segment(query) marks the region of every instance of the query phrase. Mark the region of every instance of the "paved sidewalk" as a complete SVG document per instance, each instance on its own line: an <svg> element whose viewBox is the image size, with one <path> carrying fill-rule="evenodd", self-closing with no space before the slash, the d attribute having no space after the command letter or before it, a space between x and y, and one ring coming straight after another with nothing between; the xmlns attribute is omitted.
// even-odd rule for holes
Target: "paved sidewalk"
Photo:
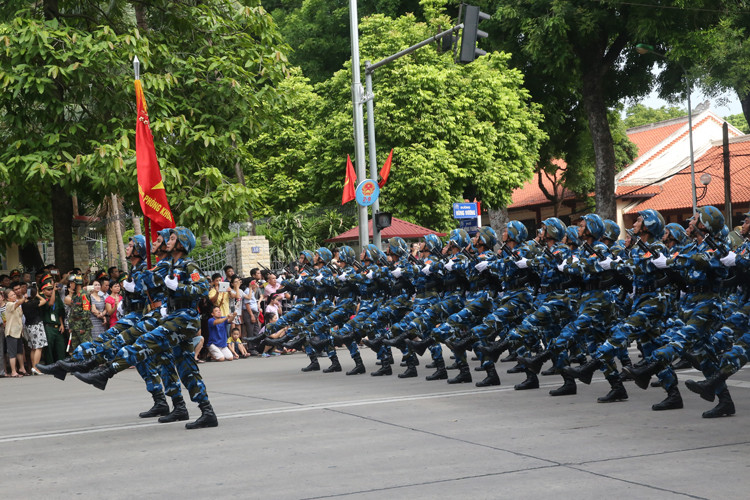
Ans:
<svg viewBox="0 0 750 500"><path fill-rule="evenodd" d="M499 364L502 386L480 390L472 384L447 385L444 381L425 382L427 356L421 359L420 378L402 379L391 377L374 378L368 374L376 368L373 352L362 349L368 375L300 373L307 359L300 355L200 365L220 421L219 428L187 431L182 423L162 424L136 417L152 403L135 369L118 374L104 393L70 376L63 382L47 376L0 380L3 412L0 421L0 458L3 464L2 494L7 498L315 498L434 498L592 499L747 498L750 455L750 373L747 369L729 380L738 413L733 418L702 420L701 413L712 406L680 385L686 406L682 411L652 412L649 406L666 396L662 389L641 390L627 382L630 401L598 405L595 398L607 392L609 386L598 374L591 386L580 385L576 396L553 398L546 393L561 382L560 377L540 377L542 389L519 392L512 389L524 376L504 374L509 364ZM338 351L345 371L354 366L345 350ZM678 373L681 382L701 375L689 369ZM195 404L188 402L192 420L199 414ZM472 371L476 382L484 374Z"/></svg>

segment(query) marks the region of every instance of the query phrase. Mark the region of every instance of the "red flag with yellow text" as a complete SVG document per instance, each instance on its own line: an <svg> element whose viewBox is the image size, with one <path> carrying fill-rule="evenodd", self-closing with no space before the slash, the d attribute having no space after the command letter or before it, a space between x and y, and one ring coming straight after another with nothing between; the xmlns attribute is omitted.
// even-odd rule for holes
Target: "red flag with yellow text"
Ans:
<svg viewBox="0 0 750 500"><path fill-rule="evenodd" d="M347 161L346 174L344 186L342 196L342 205L356 198L356 175L349 155L347 155Z"/></svg>
<svg viewBox="0 0 750 500"><path fill-rule="evenodd" d="M381 181L377 184L381 189L387 181L390 172L392 160L393 150L392 148L387 159L380 171Z"/></svg>
<svg viewBox="0 0 750 500"><path fill-rule="evenodd" d="M151 241L156 240L156 232L162 229L175 227L175 222L167 198L155 150L153 138L150 128L146 102L140 80L135 80L135 87L137 103L136 140L136 155L137 177L140 203L144 216L151 220Z"/></svg>

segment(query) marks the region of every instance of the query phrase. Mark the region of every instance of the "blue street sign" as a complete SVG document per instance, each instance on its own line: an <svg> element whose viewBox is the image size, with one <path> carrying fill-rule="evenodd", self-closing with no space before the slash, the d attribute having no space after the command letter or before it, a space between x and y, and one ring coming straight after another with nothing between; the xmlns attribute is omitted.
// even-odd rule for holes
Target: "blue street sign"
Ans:
<svg viewBox="0 0 750 500"><path fill-rule="evenodd" d="M473 234L477 232L479 228L478 225L478 219L476 217L469 219L459 219L459 228L464 229L468 233L473 236Z"/></svg>
<svg viewBox="0 0 750 500"><path fill-rule="evenodd" d="M474 219L478 216L477 203L473 202L474 203L453 203L453 218L458 219Z"/></svg>
<svg viewBox="0 0 750 500"><path fill-rule="evenodd" d="M355 193L356 200L359 205L366 207L372 205L378 198L380 189L377 183L371 179L366 179L357 186Z"/></svg>

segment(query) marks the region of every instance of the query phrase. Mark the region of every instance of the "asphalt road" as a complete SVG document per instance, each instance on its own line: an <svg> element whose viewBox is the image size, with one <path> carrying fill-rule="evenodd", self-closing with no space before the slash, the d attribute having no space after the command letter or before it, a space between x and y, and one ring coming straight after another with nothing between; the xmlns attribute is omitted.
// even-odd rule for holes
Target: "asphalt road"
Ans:
<svg viewBox="0 0 750 500"><path fill-rule="evenodd" d="M633 383L626 384L631 400L612 404L595 403L609 388L599 373L590 386L579 385L578 395L554 398L546 394L562 380L558 377L541 377L541 390L514 392L513 387L524 375L505 375L508 364L500 364L502 386L480 389L471 384L448 385L443 381L427 382L424 356L419 378L374 377L300 372L307 360L302 354L264 359L258 358L200 365L220 424L218 428L187 431L182 423L162 424L136 417L152 403L135 369L118 374L103 392L70 377L63 382L48 376L1 379L0 457L3 463L0 490L4 498L347 498L433 498L593 499L748 498L750 457L750 370L729 379L738 414L731 418L703 420L700 413L713 406L683 388L684 410L653 412L649 407L666 395L662 389L639 390ZM373 352L362 350L368 372L376 369ZM338 351L345 370L353 365L346 351ZM693 370L678 372L680 380L701 377ZM188 402L191 419L199 414L195 404Z"/></svg>

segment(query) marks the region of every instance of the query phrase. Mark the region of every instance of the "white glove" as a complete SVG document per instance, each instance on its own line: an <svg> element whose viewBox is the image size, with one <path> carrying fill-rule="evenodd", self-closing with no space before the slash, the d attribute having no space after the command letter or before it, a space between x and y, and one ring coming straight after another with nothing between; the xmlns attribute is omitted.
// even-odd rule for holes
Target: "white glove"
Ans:
<svg viewBox="0 0 750 500"><path fill-rule="evenodd" d="M374 274L372 270L371 270L365 275L367 279L373 279Z"/></svg>
<svg viewBox="0 0 750 500"><path fill-rule="evenodd" d="M576 256L573 256L572 259L572 263L574 264L578 262L579 262L580 259Z"/></svg>
<svg viewBox="0 0 750 500"><path fill-rule="evenodd" d="M130 293L134 293L135 289L135 285L134 281L126 280L122 282L122 288L126 290L126 291Z"/></svg>
<svg viewBox="0 0 750 500"><path fill-rule="evenodd" d="M734 267L736 264L736 254L734 251L730 251L725 257L720 258L720 263L726 267Z"/></svg>
<svg viewBox="0 0 750 500"><path fill-rule="evenodd" d="M302 280L302 276L300 276L296 278L295 282L298 286L300 284Z"/></svg>
<svg viewBox="0 0 750 500"><path fill-rule="evenodd" d="M394 269L391 274L396 278L399 278L402 274L402 269L399 267L398 267Z"/></svg>
<svg viewBox="0 0 750 500"><path fill-rule="evenodd" d="M166 306L161 306L160 310L160 314L162 317L166 317L168 313L167 308Z"/></svg>
<svg viewBox="0 0 750 500"><path fill-rule="evenodd" d="M611 268L611 264L613 261L609 255L606 259L599 261L599 264L602 269L606 270L610 270Z"/></svg>
<svg viewBox="0 0 750 500"><path fill-rule="evenodd" d="M446 265L445 263L445 269L449 271L451 271L455 263L455 261L454 260L450 260Z"/></svg>
<svg viewBox="0 0 750 500"><path fill-rule="evenodd" d="M665 269L667 266L667 259L666 255L663 254L658 257L659 258L653 259L652 258L652 262L657 268L661 269Z"/></svg>
<svg viewBox="0 0 750 500"><path fill-rule="evenodd" d="M338 276L338 280L344 282L342 281L346 281L348 278L348 274L345 272Z"/></svg>
<svg viewBox="0 0 750 500"><path fill-rule="evenodd" d="M488 265L489 267L489 262L486 260L482 260L477 264L473 267L479 272L482 272L487 269Z"/></svg>
<svg viewBox="0 0 750 500"><path fill-rule="evenodd" d="M421 269L421 273L427 276L429 276L431 273L431 266L432 265L428 264Z"/></svg>
<svg viewBox="0 0 750 500"><path fill-rule="evenodd" d="M557 268L560 272L564 272L564 270L566 267L566 262L561 262L557 267Z"/></svg>
<svg viewBox="0 0 750 500"><path fill-rule="evenodd" d="M322 274L318 274L314 279L316 282L321 283L323 278L323 276Z"/></svg>
<svg viewBox="0 0 750 500"><path fill-rule="evenodd" d="M179 280L177 278L168 276L164 278L164 284L166 285L168 289L173 290L171 291L177 290L179 284Z"/></svg>
<svg viewBox="0 0 750 500"><path fill-rule="evenodd" d="M516 266L521 269L525 269L528 268L528 259L524 258L522 258L516 261L513 261Z"/></svg>
<svg viewBox="0 0 750 500"><path fill-rule="evenodd" d="M124 314L123 306L123 302L121 301L120 301L117 306L117 311L118 317L122 317Z"/></svg>

